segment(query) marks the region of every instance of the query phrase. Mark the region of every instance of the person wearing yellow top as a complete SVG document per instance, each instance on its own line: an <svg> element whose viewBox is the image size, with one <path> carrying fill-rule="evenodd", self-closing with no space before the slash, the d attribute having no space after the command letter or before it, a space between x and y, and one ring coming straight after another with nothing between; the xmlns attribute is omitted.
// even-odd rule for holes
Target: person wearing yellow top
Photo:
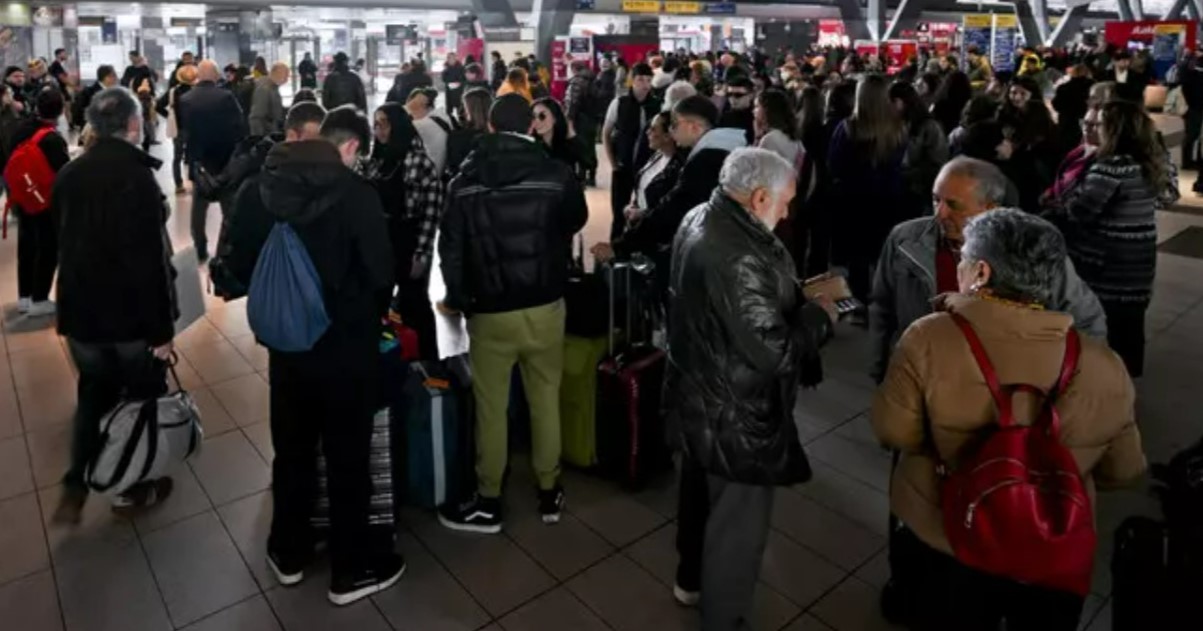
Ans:
<svg viewBox="0 0 1203 631"><path fill-rule="evenodd" d="M526 71L519 67L513 67L508 72L505 80L497 92L497 98L513 93L516 93L524 97L528 103L533 102L528 76Z"/></svg>

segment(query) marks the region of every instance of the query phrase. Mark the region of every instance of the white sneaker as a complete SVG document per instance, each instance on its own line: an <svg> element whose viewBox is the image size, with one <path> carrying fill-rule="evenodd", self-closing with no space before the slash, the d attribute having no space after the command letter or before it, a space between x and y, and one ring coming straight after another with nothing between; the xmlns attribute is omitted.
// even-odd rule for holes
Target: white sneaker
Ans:
<svg viewBox="0 0 1203 631"><path fill-rule="evenodd" d="M28 297L23 297L18 299L17 305L17 309L18 313L23 314L27 314L30 310L32 306L32 299Z"/></svg>
<svg viewBox="0 0 1203 631"><path fill-rule="evenodd" d="M700 592L691 592L684 589L674 583L673 590L673 595L675 599L681 606L688 607L695 607L700 601Z"/></svg>
<svg viewBox="0 0 1203 631"><path fill-rule="evenodd" d="M38 317L54 315L56 312L56 307L55 302L48 300L33 303L27 312L27 315L31 317Z"/></svg>

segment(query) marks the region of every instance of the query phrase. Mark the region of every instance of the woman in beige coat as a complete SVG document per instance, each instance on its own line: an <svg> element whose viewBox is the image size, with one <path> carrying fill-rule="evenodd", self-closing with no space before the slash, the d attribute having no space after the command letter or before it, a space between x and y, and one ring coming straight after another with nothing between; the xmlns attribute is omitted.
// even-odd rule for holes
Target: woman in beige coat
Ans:
<svg viewBox="0 0 1203 631"><path fill-rule="evenodd" d="M995 405L970 348L949 312L962 315L978 334L1002 384L1032 384L1046 390L1056 382L1066 349L1066 336L1074 322L1069 314L1046 310L1058 274L1064 274L1065 240L1052 224L1016 209L988 211L967 224L958 271L960 293L944 297L943 311L915 322L901 338L872 409L872 424L879 440L901 453L891 480L891 507L899 522L891 534L890 560L893 576L882 603L905 603L892 612L913 628L963 631L996 630L1005 618L1010 630L1074 631L1084 602L1080 595L1033 587L971 569L956 560L944 531L937 462L955 462L969 454L967 445L984 437L996 423ZM1134 417L1134 389L1123 363L1103 342L1083 337L1077 372L1055 404L1060 416L1060 440L1072 453L1093 502L1095 489L1117 487L1142 475L1146 465ZM1027 425L1036 418L1041 401L1024 393L1014 397L1016 421Z"/></svg>

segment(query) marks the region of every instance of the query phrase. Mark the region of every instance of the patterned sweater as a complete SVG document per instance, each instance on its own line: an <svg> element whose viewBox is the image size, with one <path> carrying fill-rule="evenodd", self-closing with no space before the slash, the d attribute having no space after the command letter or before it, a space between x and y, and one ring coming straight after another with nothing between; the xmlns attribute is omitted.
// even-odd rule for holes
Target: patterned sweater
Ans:
<svg viewBox="0 0 1203 631"><path fill-rule="evenodd" d="M1069 255L1081 277L1103 302L1148 302L1151 298L1157 258L1157 234L1155 210L1177 199L1176 182L1165 190L1155 190L1143 172L1141 165L1128 156L1112 156L1096 160L1086 171L1080 185L1066 193L1061 206L1050 219L1058 223L1066 238Z"/></svg>

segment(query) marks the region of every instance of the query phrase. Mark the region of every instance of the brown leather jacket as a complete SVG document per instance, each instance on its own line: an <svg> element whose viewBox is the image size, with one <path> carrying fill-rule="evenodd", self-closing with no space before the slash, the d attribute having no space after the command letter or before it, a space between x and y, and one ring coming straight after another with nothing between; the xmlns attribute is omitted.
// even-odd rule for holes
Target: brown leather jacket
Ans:
<svg viewBox="0 0 1203 631"><path fill-rule="evenodd" d="M935 456L954 465L968 443L996 421L995 408L982 375L960 330L945 312L921 318L906 331L894 353L885 379L875 398L872 413L873 430L886 446L902 451L891 481L891 509L918 537L932 547L952 554L943 527ZM1056 404L1061 420L1061 442L1071 450L1093 499L1096 487L1105 489L1120 486L1140 476L1147 467L1135 421L1135 391L1122 361L1102 342L1082 335L1082 347L1077 373ZM959 295L948 298L948 310L964 315L977 332L1003 384L1032 384L1045 390L1055 384L1064 355L1066 335L1074 319L1061 312L1033 310ZM1014 398L1017 422L1030 423L1036 416L1039 400L1019 393Z"/></svg>

